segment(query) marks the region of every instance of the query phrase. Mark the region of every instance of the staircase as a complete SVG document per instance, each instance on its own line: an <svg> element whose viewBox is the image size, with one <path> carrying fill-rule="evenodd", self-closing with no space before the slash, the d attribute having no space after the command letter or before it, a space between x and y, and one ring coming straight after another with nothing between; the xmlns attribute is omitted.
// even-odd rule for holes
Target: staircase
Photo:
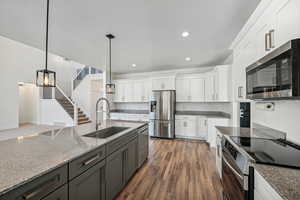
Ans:
<svg viewBox="0 0 300 200"><path fill-rule="evenodd" d="M74 114L74 107L70 101L66 99L57 99L57 100L60 104L71 117L73 118ZM78 125L87 124L85 123L90 123L91 121L84 113L79 107L78 109Z"/></svg>

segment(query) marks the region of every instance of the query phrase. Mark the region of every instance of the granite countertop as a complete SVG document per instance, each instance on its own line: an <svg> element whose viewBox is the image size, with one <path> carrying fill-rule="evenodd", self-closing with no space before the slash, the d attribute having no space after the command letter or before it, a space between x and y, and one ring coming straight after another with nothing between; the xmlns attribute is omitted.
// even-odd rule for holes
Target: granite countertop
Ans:
<svg viewBox="0 0 300 200"><path fill-rule="evenodd" d="M255 123L253 128L229 127L219 126L216 126L216 129L222 134L228 136L248 137L262 138L271 139L280 139L278 138L286 139L286 134L283 132L273 129L256 124Z"/></svg>
<svg viewBox="0 0 300 200"><path fill-rule="evenodd" d="M283 199L290 200L299 200L300 198L300 170L296 169L287 168L268 165L258 164L254 164L254 167L257 171L271 186Z"/></svg>
<svg viewBox="0 0 300 200"><path fill-rule="evenodd" d="M149 110L137 110L121 109L117 109L109 111L112 113L117 113L132 114L149 114Z"/></svg>
<svg viewBox="0 0 300 200"><path fill-rule="evenodd" d="M271 186L283 199L290 200L300 200L300 170L288 168L269 165L254 163L254 167L257 171ZM218 131L226 137L229 138L229 136L254 137L262 138L271 139L285 138L285 133L272 129L262 126L256 125L255 128L226 127L222 127L220 126L216 127Z"/></svg>
<svg viewBox="0 0 300 200"><path fill-rule="evenodd" d="M138 123L115 121L105 121L99 129L103 129L112 126L119 126L130 127L128 129L105 139L101 139L82 136L96 131L94 124L87 124L75 127L70 127L27 136L20 136L17 138L1 141L0 142L0 155L1 159L0 164L0 193L1 195L46 173L64 164L115 139L135 129L142 127L146 123Z"/></svg>
<svg viewBox="0 0 300 200"><path fill-rule="evenodd" d="M209 118L225 118L230 119L231 117L231 115L227 113L215 111L176 111L175 115L192 115L205 116Z"/></svg>

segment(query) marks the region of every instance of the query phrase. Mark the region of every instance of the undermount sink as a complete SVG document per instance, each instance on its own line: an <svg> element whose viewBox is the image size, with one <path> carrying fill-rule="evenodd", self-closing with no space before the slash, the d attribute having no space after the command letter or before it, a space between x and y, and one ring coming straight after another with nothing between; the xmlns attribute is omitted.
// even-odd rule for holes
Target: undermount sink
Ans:
<svg viewBox="0 0 300 200"><path fill-rule="evenodd" d="M114 126L100 130L97 131L93 133L90 133L82 136L88 137L101 138L106 138L112 136L121 132L127 129L130 129L127 127L121 127Z"/></svg>

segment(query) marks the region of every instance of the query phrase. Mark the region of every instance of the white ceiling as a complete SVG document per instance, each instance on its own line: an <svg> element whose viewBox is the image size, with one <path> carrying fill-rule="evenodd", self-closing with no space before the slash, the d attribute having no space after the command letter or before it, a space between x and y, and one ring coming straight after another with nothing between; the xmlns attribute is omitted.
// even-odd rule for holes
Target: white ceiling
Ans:
<svg viewBox="0 0 300 200"><path fill-rule="evenodd" d="M122 73L192 67L219 64L230 54L228 47L256 7L260 0L127 0L50 0L51 9L50 28L50 51L57 54L87 65L91 65L102 68L106 64L107 44L105 34L112 33L117 37L112 41L113 53L112 71ZM40 48L44 48L45 11L46 0L0 0L0 35ZM190 37L186 38L181 37L182 31L190 31ZM185 61L185 57L192 57L190 62ZM138 66L135 68L130 67L134 62Z"/></svg>

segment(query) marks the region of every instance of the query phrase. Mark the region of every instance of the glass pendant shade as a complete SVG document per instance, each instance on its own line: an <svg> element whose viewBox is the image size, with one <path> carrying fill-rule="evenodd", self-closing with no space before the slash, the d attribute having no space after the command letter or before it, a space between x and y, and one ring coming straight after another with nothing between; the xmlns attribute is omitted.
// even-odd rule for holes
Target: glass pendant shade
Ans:
<svg viewBox="0 0 300 200"><path fill-rule="evenodd" d="M39 87L56 87L56 73L54 71L46 70L48 69L45 69L41 70L37 70L36 77L36 85Z"/></svg>
<svg viewBox="0 0 300 200"><path fill-rule="evenodd" d="M109 94L115 94L115 84L109 83L110 84L106 84L106 93Z"/></svg>

